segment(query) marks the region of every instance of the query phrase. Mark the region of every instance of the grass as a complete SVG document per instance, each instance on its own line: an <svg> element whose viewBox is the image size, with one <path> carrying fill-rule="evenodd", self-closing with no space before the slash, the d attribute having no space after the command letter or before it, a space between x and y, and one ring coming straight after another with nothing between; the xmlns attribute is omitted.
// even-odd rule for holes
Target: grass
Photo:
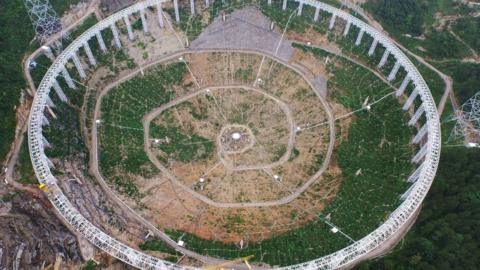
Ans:
<svg viewBox="0 0 480 270"><path fill-rule="evenodd" d="M100 165L102 173L108 180L116 176L121 178L114 181L124 189L132 182L123 176L130 173L148 178L159 172L151 163L143 149L143 128L141 122L142 117L151 110L171 100L175 95L171 88L181 82L187 71L185 63L174 63L167 65L162 65L147 71L143 77L137 76L119 85L113 89L103 98L101 110L102 123L99 128L100 150ZM128 190L134 191L133 187L128 187Z"/></svg>
<svg viewBox="0 0 480 270"><path fill-rule="evenodd" d="M213 152L215 145L212 141L195 134L182 132L177 126L163 126L151 125L150 135L154 138L164 138L169 137L170 143L166 144L160 144L159 148L167 155L169 159L177 160L183 162L189 162L195 160L200 160L208 158Z"/></svg>

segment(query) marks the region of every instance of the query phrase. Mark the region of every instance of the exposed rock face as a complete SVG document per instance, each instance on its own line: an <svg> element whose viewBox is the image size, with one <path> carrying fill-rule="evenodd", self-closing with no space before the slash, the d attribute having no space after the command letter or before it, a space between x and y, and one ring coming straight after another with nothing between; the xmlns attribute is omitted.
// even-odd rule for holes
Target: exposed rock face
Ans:
<svg viewBox="0 0 480 270"><path fill-rule="evenodd" d="M46 266L54 263L57 256L62 256L63 266L81 263L81 259L75 236L71 234L65 226L57 219L48 203L44 203L26 193L3 193L2 198L7 199L0 203L0 268L5 269L40 269L41 265Z"/></svg>

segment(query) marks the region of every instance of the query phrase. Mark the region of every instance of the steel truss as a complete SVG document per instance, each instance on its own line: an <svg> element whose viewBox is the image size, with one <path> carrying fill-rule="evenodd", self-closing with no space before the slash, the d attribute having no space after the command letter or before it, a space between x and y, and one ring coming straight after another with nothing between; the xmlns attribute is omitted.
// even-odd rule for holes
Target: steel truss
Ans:
<svg viewBox="0 0 480 270"><path fill-rule="evenodd" d="M384 56L393 55L396 60L396 64L389 77L394 78L398 69L402 68L407 74L404 80L402 94L408 84L413 84L415 90L410 95L404 107L405 111L415 105L414 101L419 96L422 110L417 114L425 115L426 123L419 131L413 143L420 144L420 152L415 155L414 160L418 165L417 169L408 177L408 182L413 183L406 193L402 196L403 202L382 225L366 236L347 247L329 255L305 263L279 268L284 270L303 269L332 269L348 266L355 262L363 259L372 251L378 248L385 242L397 234L407 223L419 209L434 179L440 156L440 126L436 106L428 87L421 75L412 63L400 49L396 47L390 39L380 32L352 15L324 3L312 0L293 0L303 6L307 5L331 15L330 28L334 26L336 19L344 20L348 27L343 34L348 34L350 27L357 27L363 35L369 35L375 40L370 53L382 45L385 49ZM192 267L181 266L159 259L136 250L116 240L96 227L81 215L64 195L57 184L57 180L50 170L49 161L44 152L44 141L42 133L42 126L45 122L44 112L49 98L50 91L55 85L57 77L62 76L66 79L70 87L76 87L69 77L65 66L69 60L75 60L77 70L81 76L84 71L80 62L76 59L80 48L87 46L90 39L96 38L102 50L106 49L101 34L102 29L112 29L116 46L121 47L120 39L114 34L117 30L115 24L136 12L145 12L145 8L154 7L161 16L161 5L170 0L147 0L133 5L108 17L86 31L69 45L56 59L45 75L37 91L29 118L28 141L32 163L39 182L48 186L48 197L57 210L73 227L93 244L113 256L135 267L143 269L197 269ZM158 21L162 27L164 22L159 15ZM415 123L420 116L416 115L411 121ZM144 31L148 31L145 20ZM91 65L95 62L90 58ZM357 43L361 42L360 36Z"/></svg>
<svg viewBox="0 0 480 270"><path fill-rule="evenodd" d="M480 92L478 92L466 102L462 106L459 110L456 111L453 120L457 122L450 136L449 141L453 141L464 138L466 143L480 143Z"/></svg>

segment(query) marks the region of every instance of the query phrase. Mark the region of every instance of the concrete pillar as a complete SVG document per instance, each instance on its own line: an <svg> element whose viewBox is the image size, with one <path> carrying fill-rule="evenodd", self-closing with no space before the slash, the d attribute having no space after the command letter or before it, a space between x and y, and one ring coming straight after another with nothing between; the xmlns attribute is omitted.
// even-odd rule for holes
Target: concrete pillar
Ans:
<svg viewBox="0 0 480 270"><path fill-rule="evenodd" d="M144 32L144 33L148 33L149 32L148 25L145 14L145 10L143 9L141 9L140 12L141 21Z"/></svg>
<svg viewBox="0 0 480 270"><path fill-rule="evenodd" d="M194 0L190 0L190 7L191 15L194 15L195 13L195 9Z"/></svg>
<svg viewBox="0 0 480 270"><path fill-rule="evenodd" d="M92 66L96 66L96 61L91 50L89 46L88 41L86 41L83 46L88 58L89 62Z"/></svg>
<svg viewBox="0 0 480 270"><path fill-rule="evenodd" d="M205 0L205 4L208 9L209 6L209 0ZM269 0L269 4L271 4L271 0Z"/></svg>
<svg viewBox="0 0 480 270"><path fill-rule="evenodd" d="M361 44L361 41L365 32L363 29L361 29L357 37L355 44L357 46Z"/></svg>
<svg viewBox="0 0 480 270"><path fill-rule="evenodd" d="M285 11L287 7L287 0L283 0L282 9L283 10Z"/></svg>
<svg viewBox="0 0 480 270"><path fill-rule="evenodd" d="M314 21L317 22L319 18L319 16L320 8L318 7L317 6L315 12L314 17Z"/></svg>
<svg viewBox="0 0 480 270"><path fill-rule="evenodd" d="M99 44L100 48L103 52L106 52L106 46L104 42L103 38L100 31L99 30L96 34L96 37Z"/></svg>
<svg viewBox="0 0 480 270"><path fill-rule="evenodd" d="M414 126L418 121L422 115L425 111L423 104L416 110L416 111L408 123L409 126Z"/></svg>
<svg viewBox="0 0 480 270"><path fill-rule="evenodd" d="M402 194L400 198L403 201L408 197L415 186L416 185L411 185L407 190L407 191Z"/></svg>
<svg viewBox="0 0 480 270"><path fill-rule="evenodd" d="M387 81L392 81L394 80L399 69L401 65L401 63L397 60L387 79L389 80Z"/></svg>
<svg viewBox="0 0 480 270"><path fill-rule="evenodd" d="M72 56L72 59L77 70L81 78L84 79L86 76L84 69L80 60L75 52Z"/></svg>
<svg viewBox="0 0 480 270"><path fill-rule="evenodd" d="M271 5L272 1L273 0L268 0L268 5Z"/></svg>
<svg viewBox="0 0 480 270"><path fill-rule="evenodd" d="M348 35L351 25L351 22L348 21L345 27L343 34L344 37ZM333 29L333 26L332 27Z"/></svg>
<svg viewBox="0 0 480 270"><path fill-rule="evenodd" d="M42 46L42 51L43 49L44 53L50 60L54 61L55 59L55 57L50 47L46 46Z"/></svg>
<svg viewBox="0 0 480 270"><path fill-rule="evenodd" d="M50 121L48 119L48 117L44 116L46 115L43 115L42 120L42 126L46 126L50 125Z"/></svg>
<svg viewBox="0 0 480 270"><path fill-rule="evenodd" d="M407 182L411 183L415 183L418 179L420 175L421 171L423 167L423 163L419 165L415 170L409 177L407 180Z"/></svg>
<svg viewBox="0 0 480 270"><path fill-rule="evenodd" d="M180 21L179 13L178 0L174 0L174 4L175 18L177 23L181 22Z"/></svg>
<svg viewBox="0 0 480 270"><path fill-rule="evenodd" d="M119 36L118 30L115 24L115 23L111 25L111 30L113 34L114 40L117 48L121 48L122 47Z"/></svg>
<svg viewBox="0 0 480 270"><path fill-rule="evenodd" d="M51 99L50 96L47 96L46 103L47 106L51 108L55 108L55 105Z"/></svg>
<svg viewBox="0 0 480 270"><path fill-rule="evenodd" d="M428 131L428 124L426 124L420 128L418 132L414 137L412 140L412 144L418 144L423 138L427 133Z"/></svg>
<svg viewBox="0 0 480 270"><path fill-rule="evenodd" d="M383 67L386 63L388 59L388 57L390 53L390 52L387 48L384 53L378 66L379 68Z"/></svg>
<svg viewBox="0 0 480 270"><path fill-rule="evenodd" d="M298 8L297 15L300 16L302 15L303 5L304 3L303 2L299 2L299 7Z"/></svg>
<svg viewBox="0 0 480 270"><path fill-rule="evenodd" d="M371 45L369 50L368 55L371 56L374 54L376 47L378 44L378 40L376 39L374 39Z"/></svg>
<svg viewBox="0 0 480 270"><path fill-rule="evenodd" d="M410 81L410 77L407 75L406 75L400 86L400 87L396 92L396 96L398 97L402 95L403 95L404 92L408 85Z"/></svg>
<svg viewBox="0 0 480 270"><path fill-rule="evenodd" d="M129 19L128 15L125 15L123 18L126 25L128 34L128 38L131 40L134 40L134 37L132 27L130 22Z"/></svg>
<svg viewBox="0 0 480 270"><path fill-rule="evenodd" d="M333 29L335 23L336 15L337 14L333 14L330 20L329 27L330 30Z"/></svg>
<svg viewBox="0 0 480 270"><path fill-rule="evenodd" d="M51 145L48 141L43 135L42 133L42 144L43 148L48 147L46 148L51 148Z"/></svg>
<svg viewBox="0 0 480 270"><path fill-rule="evenodd" d="M54 166L53 162L45 156L45 158L49 167L49 168L53 168Z"/></svg>
<svg viewBox="0 0 480 270"><path fill-rule="evenodd" d="M163 28L164 28L163 14L162 5L161 7L161 2L157 4L157 15L160 27Z"/></svg>
<svg viewBox="0 0 480 270"><path fill-rule="evenodd" d="M412 163L420 163L418 162L422 161L426 154L428 149L428 141L427 144L426 142L412 159Z"/></svg>
<svg viewBox="0 0 480 270"><path fill-rule="evenodd" d="M404 105L402 109L405 111L408 110L413 103L419 92L417 88L415 88L408 98Z"/></svg>
<svg viewBox="0 0 480 270"><path fill-rule="evenodd" d="M68 86L73 89L76 89L76 87L71 77L68 72L68 71L64 66L62 70L61 73L62 71L62 76L63 76Z"/></svg>
<svg viewBox="0 0 480 270"><path fill-rule="evenodd" d="M54 80L53 84L53 88L60 100L64 102L67 102L68 99L67 98L60 86L57 80Z"/></svg>

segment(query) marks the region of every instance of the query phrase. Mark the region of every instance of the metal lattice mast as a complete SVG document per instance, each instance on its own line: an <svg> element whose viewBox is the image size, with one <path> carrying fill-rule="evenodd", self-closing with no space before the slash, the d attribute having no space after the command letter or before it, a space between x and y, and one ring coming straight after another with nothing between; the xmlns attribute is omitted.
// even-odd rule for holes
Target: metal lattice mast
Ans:
<svg viewBox="0 0 480 270"><path fill-rule="evenodd" d="M456 124L451 134L449 140L454 141L460 139L464 139L466 143L480 143L480 92L478 92L462 105L460 109L456 111L453 120L455 120Z"/></svg>
<svg viewBox="0 0 480 270"><path fill-rule="evenodd" d="M56 33L60 31L62 27L59 19L55 11L50 4L48 0L25 0L25 5L26 9L36 33L37 37L41 43L45 42L47 38Z"/></svg>

